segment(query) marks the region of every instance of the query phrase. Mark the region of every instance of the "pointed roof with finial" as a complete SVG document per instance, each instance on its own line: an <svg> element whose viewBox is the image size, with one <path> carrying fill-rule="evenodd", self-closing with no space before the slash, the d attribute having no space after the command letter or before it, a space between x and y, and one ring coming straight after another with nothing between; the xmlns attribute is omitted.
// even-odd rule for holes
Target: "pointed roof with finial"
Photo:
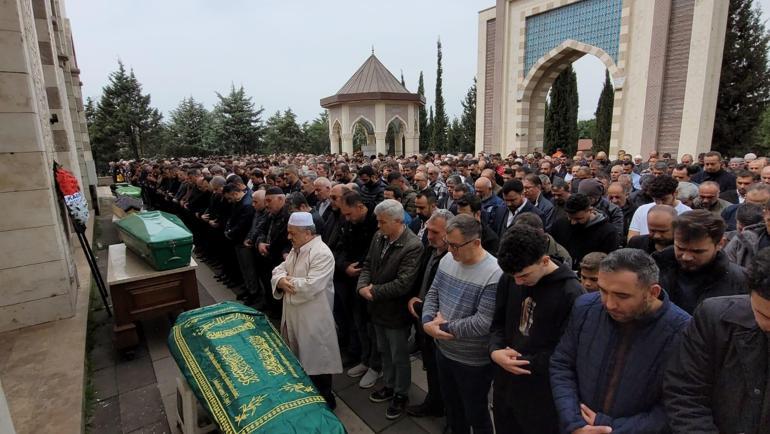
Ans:
<svg viewBox="0 0 770 434"><path fill-rule="evenodd" d="M374 50L372 46L372 54L335 95L324 98L320 101L322 107L327 108L344 103L362 101L382 100L403 101L411 101L425 104L424 98L417 94L409 92L400 82L379 60L374 54Z"/></svg>

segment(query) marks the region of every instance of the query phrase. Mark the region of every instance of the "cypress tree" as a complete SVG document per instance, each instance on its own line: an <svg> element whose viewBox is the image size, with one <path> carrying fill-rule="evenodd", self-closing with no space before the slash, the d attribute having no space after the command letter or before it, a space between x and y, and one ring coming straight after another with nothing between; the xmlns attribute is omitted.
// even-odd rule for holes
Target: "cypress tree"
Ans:
<svg viewBox="0 0 770 434"><path fill-rule="evenodd" d="M445 110L445 104L443 96L442 75L443 75L442 60L442 47L440 39L437 42L437 74L435 92L435 115L432 124L433 145L436 150L442 153L446 151L447 128L449 120Z"/></svg>
<svg viewBox="0 0 770 434"><path fill-rule="evenodd" d="M578 103L577 81L575 72L570 64L555 80L550 91L550 97L545 118L545 124L548 128L544 132L544 150L549 154L560 148L569 154L574 154L577 147L578 135L577 121Z"/></svg>
<svg viewBox="0 0 770 434"><path fill-rule="evenodd" d="M609 71L606 70L604 86L600 96L595 114L596 124L596 129L593 146L596 152L601 151L609 152L609 145L611 133L612 121L612 115L614 100L614 90L610 78Z"/></svg>
<svg viewBox="0 0 770 434"><path fill-rule="evenodd" d="M429 115L426 128L426 135L429 139L428 146L431 150L436 151L435 143L433 143L433 136L434 118L433 105L429 109Z"/></svg>
<svg viewBox="0 0 770 434"><path fill-rule="evenodd" d="M462 104L463 110L459 125L459 150L465 152L473 152L475 148L476 116L477 98L477 84L475 76L471 87L470 87Z"/></svg>
<svg viewBox="0 0 770 434"><path fill-rule="evenodd" d="M429 145L430 141L430 132L428 128L428 119L427 112L424 105L421 105L419 109L419 126L420 136L419 141L420 149L427 149ZM425 94L423 72L421 71L419 76L418 89L418 94L424 98Z"/></svg>
<svg viewBox="0 0 770 434"><path fill-rule="evenodd" d="M768 33L761 19L759 10L752 0L730 0L727 28L712 142L712 148L728 155L735 155L751 148L756 137L755 130L770 99L770 74L768 70Z"/></svg>

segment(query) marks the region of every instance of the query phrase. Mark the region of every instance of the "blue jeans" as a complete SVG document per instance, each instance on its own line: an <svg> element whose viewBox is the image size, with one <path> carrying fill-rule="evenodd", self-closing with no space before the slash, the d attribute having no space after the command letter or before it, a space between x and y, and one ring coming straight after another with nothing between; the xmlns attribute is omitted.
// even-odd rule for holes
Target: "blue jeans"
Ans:
<svg viewBox="0 0 770 434"><path fill-rule="evenodd" d="M468 434L472 426L474 434L493 434L493 427L488 408L488 396L494 372L491 363L483 366L476 366L466 365L447 358L437 346L435 354L446 414L447 422L453 434Z"/></svg>

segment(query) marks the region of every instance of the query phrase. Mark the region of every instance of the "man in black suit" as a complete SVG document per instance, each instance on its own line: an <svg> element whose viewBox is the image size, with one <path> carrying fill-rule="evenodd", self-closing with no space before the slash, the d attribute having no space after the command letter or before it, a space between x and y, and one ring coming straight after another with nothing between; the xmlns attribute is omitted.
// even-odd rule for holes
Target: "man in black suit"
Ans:
<svg viewBox="0 0 770 434"><path fill-rule="evenodd" d="M518 215L527 212L531 212L541 217L545 227L545 218L542 212L537 208L523 195L524 189L522 181L516 179L512 179L504 183L502 193L506 206L497 208L494 215L490 216L490 224L500 239L509 227L510 228Z"/></svg>
<svg viewBox="0 0 770 434"><path fill-rule="evenodd" d="M733 204L739 204L744 202L747 191L750 186L760 180L758 176L750 171L746 170L741 170L736 173L736 188L724 191L719 195L720 199L725 200Z"/></svg>

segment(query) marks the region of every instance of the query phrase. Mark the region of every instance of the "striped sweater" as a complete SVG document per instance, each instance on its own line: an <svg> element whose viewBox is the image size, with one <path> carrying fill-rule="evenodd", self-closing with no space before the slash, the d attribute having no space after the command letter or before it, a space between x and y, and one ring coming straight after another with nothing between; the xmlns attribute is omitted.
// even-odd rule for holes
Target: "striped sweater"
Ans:
<svg viewBox="0 0 770 434"><path fill-rule="evenodd" d="M437 346L445 357L464 364L474 366L482 366L490 363L488 348L490 327L494 313L497 284L502 274L495 257L487 253L484 259L473 265L465 265L454 260L451 254L446 255L441 261L432 284L426 295L423 308L422 323L432 322L439 310L447 322L442 328L455 337L450 340L437 340Z"/></svg>

